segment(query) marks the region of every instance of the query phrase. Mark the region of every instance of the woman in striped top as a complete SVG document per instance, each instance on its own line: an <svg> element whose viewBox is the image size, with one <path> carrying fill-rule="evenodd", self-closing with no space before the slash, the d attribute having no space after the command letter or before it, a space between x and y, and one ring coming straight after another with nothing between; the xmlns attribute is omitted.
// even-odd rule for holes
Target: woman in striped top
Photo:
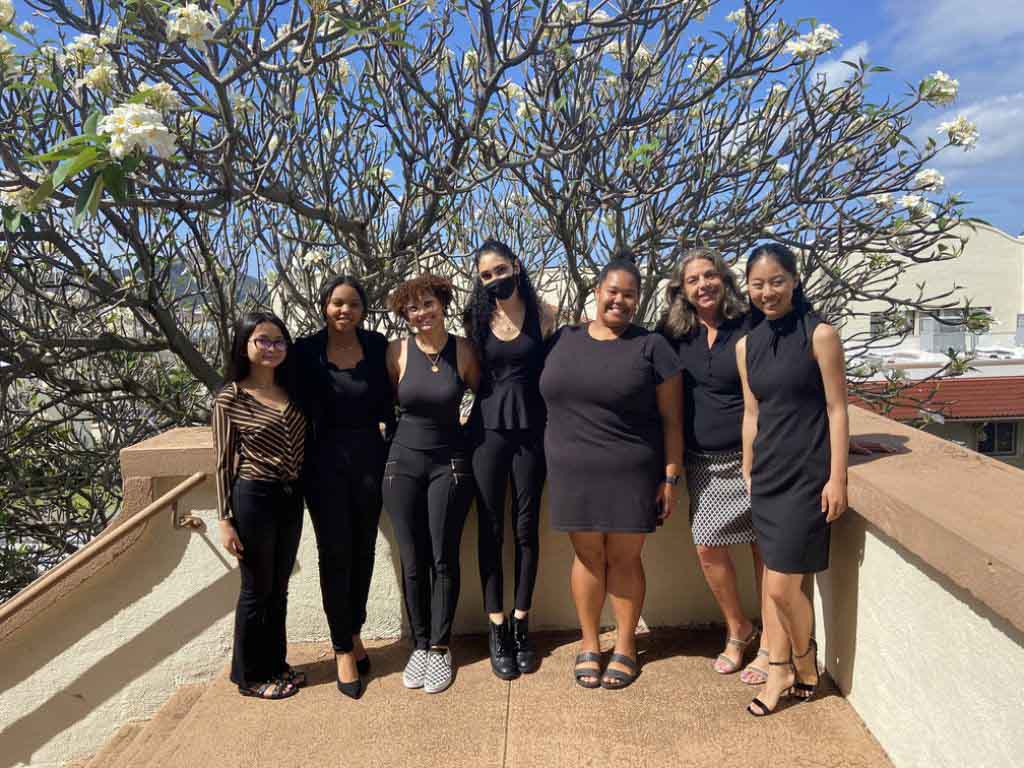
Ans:
<svg viewBox="0 0 1024 768"><path fill-rule="evenodd" d="M278 700L295 694L306 679L287 665L285 626L288 580L295 562L302 526L302 498L297 482L303 461L306 420L294 401L286 363L292 342L284 323L272 313L258 312L245 314L236 322L226 385L214 399L212 420L217 468L217 487L222 545L240 562L241 586L236 612L231 678L243 695Z"/></svg>

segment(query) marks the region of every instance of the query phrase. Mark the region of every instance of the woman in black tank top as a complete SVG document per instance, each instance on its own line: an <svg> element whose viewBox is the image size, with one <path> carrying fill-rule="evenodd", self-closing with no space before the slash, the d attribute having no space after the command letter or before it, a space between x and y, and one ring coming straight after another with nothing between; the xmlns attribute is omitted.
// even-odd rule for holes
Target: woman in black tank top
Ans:
<svg viewBox="0 0 1024 768"><path fill-rule="evenodd" d="M449 644L460 584L459 545L474 486L460 422L460 406L466 387L476 392L480 371L473 349L466 339L447 333L444 324L445 312L453 296L449 280L425 274L401 284L388 299L389 308L408 322L416 334L389 344L386 362L399 407L399 419L386 464L382 491L385 505L391 517L401 556L405 604L415 645L402 679L407 688L423 688L429 693L440 692L450 685L453 675Z"/></svg>
<svg viewBox="0 0 1024 768"><path fill-rule="evenodd" d="M481 360L481 385L470 418L479 517L478 553L484 608L490 619L490 651L492 670L501 679L511 679L536 670L538 660L528 636L528 617L538 570L540 506L546 471L542 436L547 413L538 386L544 362L544 343L554 324L553 312L543 312L524 268L506 244L489 239L476 251L477 280L463 319L466 333L474 343ZM506 490L511 481L513 526L515 534L515 610L507 619L502 608L504 583L502 561Z"/></svg>

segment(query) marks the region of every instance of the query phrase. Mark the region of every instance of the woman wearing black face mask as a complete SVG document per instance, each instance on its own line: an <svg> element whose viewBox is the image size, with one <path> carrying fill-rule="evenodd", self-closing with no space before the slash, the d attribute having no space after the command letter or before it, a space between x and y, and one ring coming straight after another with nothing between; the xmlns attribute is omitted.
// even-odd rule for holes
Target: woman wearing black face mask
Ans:
<svg viewBox="0 0 1024 768"><path fill-rule="evenodd" d="M470 419L474 441L473 468L478 488L479 531L478 550L484 604L490 618L490 650L492 669L497 676L506 680L536 669L537 659L528 637L528 616L537 572L539 507L545 478L543 431L546 416L538 385L544 357L544 340L554 329L554 312L539 303L524 269L509 248L499 241L487 240L476 252L475 261L478 274L474 292L464 315L465 332L477 347L482 369L481 384ZM514 499L512 509L515 538L515 607L507 621L502 604L503 590L502 552L506 487L510 480Z"/></svg>

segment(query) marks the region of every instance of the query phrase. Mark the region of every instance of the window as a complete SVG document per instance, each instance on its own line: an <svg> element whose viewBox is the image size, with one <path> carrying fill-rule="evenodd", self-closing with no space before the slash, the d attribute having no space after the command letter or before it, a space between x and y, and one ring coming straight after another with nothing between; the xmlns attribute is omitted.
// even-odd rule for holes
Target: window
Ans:
<svg viewBox="0 0 1024 768"><path fill-rule="evenodd" d="M994 456L1001 456L1016 455L1017 435L1018 422L986 422L981 425L978 430L977 450L981 453Z"/></svg>
<svg viewBox="0 0 1024 768"><path fill-rule="evenodd" d="M914 330L914 311L869 312L870 336L874 339L886 336L896 336L906 334L912 334Z"/></svg>
<svg viewBox="0 0 1024 768"><path fill-rule="evenodd" d="M935 313L917 312L917 334L925 333L929 320L936 318L935 326L941 332L949 333L968 330L963 323L967 318L967 312L962 308L942 309ZM971 308L972 313L986 315L990 320L994 319L992 314L991 307L976 306Z"/></svg>

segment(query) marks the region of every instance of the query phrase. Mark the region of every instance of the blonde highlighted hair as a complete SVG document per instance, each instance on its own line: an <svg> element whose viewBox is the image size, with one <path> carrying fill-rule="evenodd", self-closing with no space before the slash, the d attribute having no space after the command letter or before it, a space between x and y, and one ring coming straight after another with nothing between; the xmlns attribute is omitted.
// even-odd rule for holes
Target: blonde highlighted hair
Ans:
<svg viewBox="0 0 1024 768"><path fill-rule="evenodd" d="M671 340L677 340L688 337L697 330L699 323L695 307L687 299L683 283L686 267L695 260L709 260L722 279L723 289L719 311L723 320L736 320L748 311L748 305L737 285L735 275L718 252L707 247L695 247L684 250L666 289L666 308L657 326L658 331Z"/></svg>

